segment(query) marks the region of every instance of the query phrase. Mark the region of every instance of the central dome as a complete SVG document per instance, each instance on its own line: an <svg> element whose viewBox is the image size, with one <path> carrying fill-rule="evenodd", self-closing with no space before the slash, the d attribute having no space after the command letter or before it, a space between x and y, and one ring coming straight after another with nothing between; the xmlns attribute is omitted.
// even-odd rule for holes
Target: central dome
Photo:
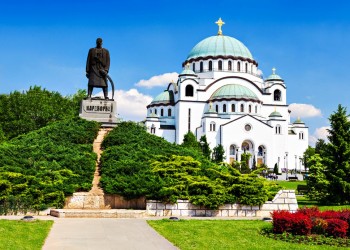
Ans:
<svg viewBox="0 0 350 250"><path fill-rule="evenodd" d="M257 101L259 101L259 99L255 93L251 90L244 86L237 84L227 84L229 85L225 85L218 89L214 92L210 99L211 101L223 99L233 99Z"/></svg>
<svg viewBox="0 0 350 250"><path fill-rule="evenodd" d="M219 35L215 36L211 36L201 41L191 49L186 61L200 57L215 56L230 56L241 57L249 59L254 60L251 53L248 49L243 43L236 39L228 36Z"/></svg>

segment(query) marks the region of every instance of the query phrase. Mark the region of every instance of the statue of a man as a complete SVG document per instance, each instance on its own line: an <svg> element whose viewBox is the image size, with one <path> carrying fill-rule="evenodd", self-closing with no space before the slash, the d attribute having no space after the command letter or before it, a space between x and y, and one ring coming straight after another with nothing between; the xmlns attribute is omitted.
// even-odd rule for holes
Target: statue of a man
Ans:
<svg viewBox="0 0 350 250"><path fill-rule="evenodd" d="M102 39L97 37L96 43L96 47L90 49L88 55L86 65L86 75L89 80L88 85L88 98L91 98L92 93L94 87L102 88L103 90L105 100L108 99L108 94L107 75L109 70L110 64L110 58L109 51L102 47Z"/></svg>

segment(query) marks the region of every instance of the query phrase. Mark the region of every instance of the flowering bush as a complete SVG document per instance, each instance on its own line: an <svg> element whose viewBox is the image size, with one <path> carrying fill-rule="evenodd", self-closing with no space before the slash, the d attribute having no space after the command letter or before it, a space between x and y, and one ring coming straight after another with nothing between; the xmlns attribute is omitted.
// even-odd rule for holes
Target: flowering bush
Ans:
<svg viewBox="0 0 350 250"><path fill-rule="evenodd" d="M339 219L326 219L327 223L326 234L329 236L338 237L342 237L343 239L346 235L348 228L349 227L347 222Z"/></svg>
<svg viewBox="0 0 350 250"><path fill-rule="evenodd" d="M312 233L315 234L330 236L335 237L341 237L343 238L350 234L349 230L350 214L350 210L336 211L319 211L317 207L313 207L311 208L305 208L299 209L296 213L292 213L288 211L275 211L272 213L273 223L273 231L275 234L290 233L294 235L308 235Z"/></svg>

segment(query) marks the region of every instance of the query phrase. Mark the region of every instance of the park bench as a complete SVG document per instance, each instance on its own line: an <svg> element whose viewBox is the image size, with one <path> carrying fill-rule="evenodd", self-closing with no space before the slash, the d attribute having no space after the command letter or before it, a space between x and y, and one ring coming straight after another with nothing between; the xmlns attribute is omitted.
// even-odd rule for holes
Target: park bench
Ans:
<svg viewBox="0 0 350 250"><path fill-rule="evenodd" d="M287 180L292 181L298 181L298 177L296 176L291 176L287 178L289 179Z"/></svg>
<svg viewBox="0 0 350 250"><path fill-rule="evenodd" d="M307 193L308 189L307 185L297 185L297 190L298 194L303 194Z"/></svg>

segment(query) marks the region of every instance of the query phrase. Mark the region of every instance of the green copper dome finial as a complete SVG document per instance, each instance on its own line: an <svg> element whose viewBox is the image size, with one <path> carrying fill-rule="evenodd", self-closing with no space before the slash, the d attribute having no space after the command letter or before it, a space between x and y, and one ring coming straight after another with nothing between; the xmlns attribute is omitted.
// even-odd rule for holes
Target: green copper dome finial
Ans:
<svg viewBox="0 0 350 250"><path fill-rule="evenodd" d="M222 28L221 30L222 25L223 25L226 23L222 21L221 16L218 21L214 22L219 26L218 35L222 35Z"/></svg>

